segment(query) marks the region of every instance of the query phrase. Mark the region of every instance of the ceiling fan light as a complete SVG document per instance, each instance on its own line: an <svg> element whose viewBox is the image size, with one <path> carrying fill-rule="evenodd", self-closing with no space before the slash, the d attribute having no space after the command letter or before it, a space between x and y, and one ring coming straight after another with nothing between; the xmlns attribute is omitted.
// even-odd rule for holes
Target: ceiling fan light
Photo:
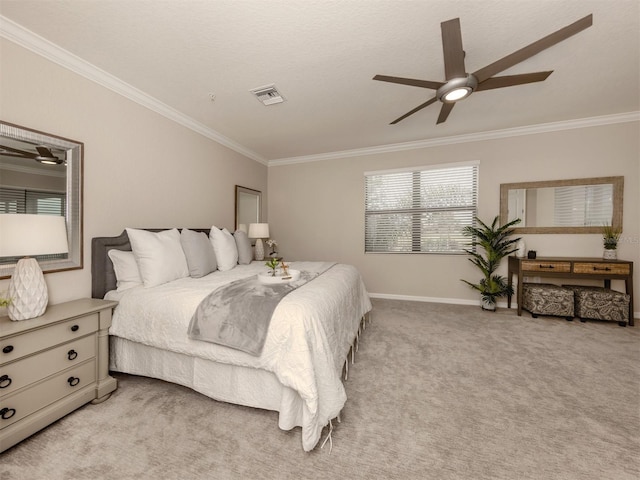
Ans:
<svg viewBox="0 0 640 480"><path fill-rule="evenodd" d="M38 162L42 164L49 165L58 165L63 163L63 160L60 159L56 157L37 157L34 159Z"/></svg>
<svg viewBox="0 0 640 480"><path fill-rule="evenodd" d="M463 99L470 95L474 91L478 84L477 79L471 74L469 74L465 77L458 77L451 79L438 89L436 95L439 100L444 103L453 103Z"/></svg>
<svg viewBox="0 0 640 480"><path fill-rule="evenodd" d="M443 97L443 101L448 102L454 102L462 99L468 96L472 91L469 87L461 87L453 90L447 93Z"/></svg>

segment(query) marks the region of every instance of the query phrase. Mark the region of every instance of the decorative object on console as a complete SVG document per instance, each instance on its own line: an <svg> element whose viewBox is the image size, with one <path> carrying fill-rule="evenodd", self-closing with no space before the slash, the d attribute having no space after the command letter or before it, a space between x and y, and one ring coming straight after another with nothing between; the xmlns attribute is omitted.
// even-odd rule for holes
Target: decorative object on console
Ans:
<svg viewBox="0 0 640 480"><path fill-rule="evenodd" d="M271 249L270 256L272 257L276 257L278 256L277 247L278 246L277 242L273 239L270 239L265 242Z"/></svg>
<svg viewBox="0 0 640 480"><path fill-rule="evenodd" d="M250 223L249 226L248 237L256 239L255 246L255 259L260 261L264 259L264 248L263 239L269 238L269 228L268 223Z"/></svg>
<svg viewBox="0 0 640 480"><path fill-rule="evenodd" d="M526 246L524 240L520 239L519 239L517 243L517 247L516 256L520 258L524 258L526 254Z"/></svg>
<svg viewBox="0 0 640 480"><path fill-rule="evenodd" d="M27 255L39 255L60 254L68 252L68 243L65 217L61 216L26 214L0 214L0 256L10 257L26 256L18 261L9 285L8 296L10 303L7 307L8 317L13 321L30 319L43 315L46 309L48 301L48 291L41 268L37 260Z"/></svg>
<svg viewBox="0 0 640 480"><path fill-rule="evenodd" d="M610 225L604 225L602 231L604 248L603 259L609 260L613 260L617 259L617 244L619 240L621 233L621 229L614 227Z"/></svg>
<svg viewBox="0 0 640 480"><path fill-rule="evenodd" d="M537 252L534 250L529 250L527 254L527 258L530 259L536 259L537 255Z"/></svg>
<svg viewBox="0 0 640 480"><path fill-rule="evenodd" d="M472 288L480 292L482 301L482 310L495 311L497 298L504 296L509 296L513 294L513 290L505 278L495 273L502 259L518 250L516 245L520 238L510 238L513 233L512 226L520 222L520 219L516 219L502 226L498 226L499 216L496 216L490 226L476 218L476 222L480 227L470 226L464 227L463 234L472 237L470 244L471 248L464 251L471 256L468 260L478 267L483 274L483 278L476 284L462 280ZM475 250L479 245L484 251L484 256Z"/></svg>

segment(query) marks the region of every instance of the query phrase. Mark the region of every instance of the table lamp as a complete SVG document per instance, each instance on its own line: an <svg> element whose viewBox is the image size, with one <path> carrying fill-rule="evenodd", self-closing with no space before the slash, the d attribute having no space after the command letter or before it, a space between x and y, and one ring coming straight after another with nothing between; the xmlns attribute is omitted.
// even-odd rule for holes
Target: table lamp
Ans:
<svg viewBox="0 0 640 480"><path fill-rule="evenodd" d="M43 255L67 253L68 247L65 217L61 216L28 214L0 214L0 257L26 256L18 261L10 281L8 292L10 303L7 308L10 320L25 320L40 316L45 312L48 301L48 291L41 268L37 260L28 255Z"/></svg>
<svg viewBox="0 0 640 480"><path fill-rule="evenodd" d="M269 227L267 223L251 223L249 225L248 238L256 238L255 249L255 260L264 260L264 247L262 239L269 238Z"/></svg>

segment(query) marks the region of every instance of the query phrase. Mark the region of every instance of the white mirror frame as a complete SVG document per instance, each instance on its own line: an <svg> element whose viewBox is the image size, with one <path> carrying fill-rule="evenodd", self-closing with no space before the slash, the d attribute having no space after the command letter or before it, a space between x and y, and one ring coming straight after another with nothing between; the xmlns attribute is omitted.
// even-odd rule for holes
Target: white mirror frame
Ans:
<svg viewBox="0 0 640 480"><path fill-rule="evenodd" d="M64 259L40 262L41 269L45 273L83 268L83 208L82 204L83 186L82 176L84 144L80 142L5 122L0 120L0 139L7 138L65 150L67 166L66 185L66 210L65 215L69 249L68 257ZM8 278L14 273L15 263L10 264L0 264L0 279Z"/></svg>
<svg viewBox="0 0 640 480"><path fill-rule="evenodd" d="M246 223L247 229L249 223L261 223L262 215L262 193L260 191L237 185L235 187L235 229L239 229L240 224Z"/></svg>

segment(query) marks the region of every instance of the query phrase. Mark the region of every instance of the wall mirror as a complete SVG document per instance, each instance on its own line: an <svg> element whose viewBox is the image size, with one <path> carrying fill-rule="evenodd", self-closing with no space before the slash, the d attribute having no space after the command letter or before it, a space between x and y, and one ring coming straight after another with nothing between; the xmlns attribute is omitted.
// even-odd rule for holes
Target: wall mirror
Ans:
<svg viewBox="0 0 640 480"><path fill-rule="evenodd" d="M43 271L50 272L83 268L82 179L83 143L0 121L0 213L19 214L44 214L64 216L66 221L69 253L56 255L36 256ZM7 278L12 275L18 258L12 257L0 257L0 278Z"/></svg>
<svg viewBox="0 0 640 480"><path fill-rule="evenodd" d="M562 180L501 184L500 189L500 213L502 225L519 217L522 221L515 230L518 233L601 233L603 225L611 225L622 230L623 196L624 176Z"/></svg>
<svg viewBox="0 0 640 480"><path fill-rule="evenodd" d="M262 199L262 193L259 191L237 185L235 187L235 229L243 229L246 233L248 230L248 225L251 223L261 223ZM244 228L240 227L244 224Z"/></svg>

